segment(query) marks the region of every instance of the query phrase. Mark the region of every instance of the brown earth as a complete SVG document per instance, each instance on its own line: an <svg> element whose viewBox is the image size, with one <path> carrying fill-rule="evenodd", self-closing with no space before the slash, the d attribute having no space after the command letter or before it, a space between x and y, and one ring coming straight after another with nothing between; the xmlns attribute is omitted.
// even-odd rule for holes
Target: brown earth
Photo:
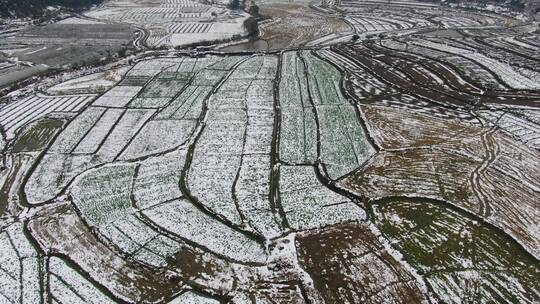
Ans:
<svg viewBox="0 0 540 304"><path fill-rule="evenodd" d="M317 289L326 303L420 303L425 301L425 295L412 275L385 250L383 246L366 224L345 224L319 230L307 231L298 234L296 243L300 264L311 276Z"/></svg>

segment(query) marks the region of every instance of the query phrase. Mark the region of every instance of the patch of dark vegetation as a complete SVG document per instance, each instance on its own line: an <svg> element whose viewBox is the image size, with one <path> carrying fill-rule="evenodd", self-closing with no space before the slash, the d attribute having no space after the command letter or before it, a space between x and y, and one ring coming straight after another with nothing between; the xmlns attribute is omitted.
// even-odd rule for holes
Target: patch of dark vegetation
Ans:
<svg viewBox="0 0 540 304"><path fill-rule="evenodd" d="M419 199L397 199L392 201L382 202L374 205L374 222L381 230L383 234L391 243L393 247L403 253L404 260L416 269L436 296L446 303L459 303L481 300L492 303L533 303L539 301L540 280L537 260L505 234L464 213Z"/></svg>
<svg viewBox="0 0 540 304"><path fill-rule="evenodd" d="M45 118L28 127L21 136L17 138L13 147L13 153L24 152L39 151L44 149L48 144L54 136L61 128L63 125L63 121L47 118Z"/></svg>
<svg viewBox="0 0 540 304"><path fill-rule="evenodd" d="M314 286L319 292L325 303L381 303L390 297L400 303L421 303L425 300L425 296L409 272L396 261L385 249L366 224L344 224L338 226L299 233L296 240L300 264L310 275L314 282Z"/></svg>

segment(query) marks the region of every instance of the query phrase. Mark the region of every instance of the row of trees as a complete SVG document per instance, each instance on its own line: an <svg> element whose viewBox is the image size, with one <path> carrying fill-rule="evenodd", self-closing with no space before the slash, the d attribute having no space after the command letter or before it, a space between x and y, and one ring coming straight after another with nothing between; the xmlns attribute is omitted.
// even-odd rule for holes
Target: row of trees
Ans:
<svg viewBox="0 0 540 304"><path fill-rule="evenodd" d="M255 1L247 0L229 0L227 7L232 10L244 10L250 14L255 17L259 17L259 7L253 2Z"/></svg>

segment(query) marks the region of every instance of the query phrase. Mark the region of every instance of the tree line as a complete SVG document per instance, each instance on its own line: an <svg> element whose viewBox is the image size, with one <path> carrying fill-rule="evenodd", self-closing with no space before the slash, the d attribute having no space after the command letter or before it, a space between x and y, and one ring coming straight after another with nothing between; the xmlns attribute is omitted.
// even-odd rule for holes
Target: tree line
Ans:
<svg viewBox="0 0 540 304"><path fill-rule="evenodd" d="M104 0L0 0L0 17L7 18L42 17L40 16L47 13L47 7L56 6L62 7L68 9L79 10L87 8L93 5L99 4Z"/></svg>

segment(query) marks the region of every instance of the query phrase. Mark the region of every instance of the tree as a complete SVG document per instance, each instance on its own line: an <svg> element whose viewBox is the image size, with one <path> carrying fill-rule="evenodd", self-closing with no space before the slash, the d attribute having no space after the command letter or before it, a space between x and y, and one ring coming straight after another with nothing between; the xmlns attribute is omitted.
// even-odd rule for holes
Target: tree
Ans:
<svg viewBox="0 0 540 304"><path fill-rule="evenodd" d="M241 6L240 0L230 0L229 5L228 3L228 8L232 10L238 10L242 7Z"/></svg>
<svg viewBox="0 0 540 304"><path fill-rule="evenodd" d="M256 18L250 17L244 23L244 27L251 37L252 36L256 36L258 32L258 23Z"/></svg>
<svg viewBox="0 0 540 304"><path fill-rule="evenodd" d="M126 56L127 54L127 49L128 48L124 47L122 48L118 51L118 54L121 59L122 58Z"/></svg>
<svg viewBox="0 0 540 304"><path fill-rule="evenodd" d="M248 13L252 15L253 16L257 17L261 16L259 14L259 7L255 4L253 3L249 8Z"/></svg>

